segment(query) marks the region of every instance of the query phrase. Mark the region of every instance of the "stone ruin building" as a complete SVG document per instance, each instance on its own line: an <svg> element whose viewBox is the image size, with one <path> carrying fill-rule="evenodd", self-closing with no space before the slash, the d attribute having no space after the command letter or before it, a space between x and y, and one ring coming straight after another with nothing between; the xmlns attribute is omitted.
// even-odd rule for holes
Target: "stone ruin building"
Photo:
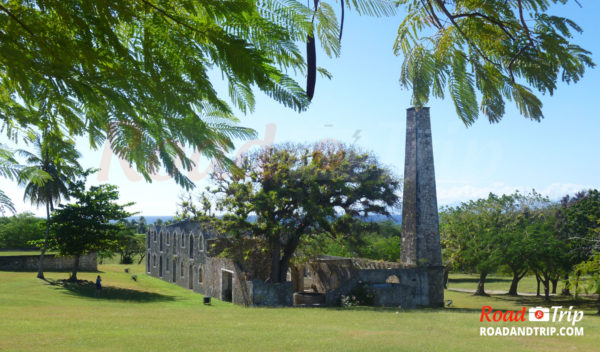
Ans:
<svg viewBox="0 0 600 352"><path fill-rule="evenodd" d="M219 244L219 236L200 223L185 222L169 226L151 228L147 236L147 273L202 294L238 304L257 306L322 305L339 305L341 295L348 295L358 283L366 284L374 295L374 305L412 308L423 306L443 306L444 292L435 178L429 108L407 109L406 147L402 216L402 245L400 262L396 263L372 261L363 259L334 257L319 257L302 268L292 269L291 282L281 283L268 283L269 261L257 260L251 265L244 268L232 260L218 255L226 248Z"/></svg>
<svg viewBox="0 0 600 352"><path fill-rule="evenodd" d="M146 272L150 275L192 290L201 294L241 305L252 306L288 306L292 304L292 283L268 283L263 280L261 274L267 270L267 262L257 262L244 269L232 259L219 256L223 249L219 242L220 236L203 223L189 221L185 221L172 225L150 228L147 234L146 245L147 249Z"/></svg>
<svg viewBox="0 0 600 352"><path fill-rule="evenodd" d="M257 255L252 262L237 263L232 259L220 255L229 243L202 223L186 221L176 224L159 227L151 227L147 235L147 251L146 270L149 275L211 297L245 306L316 306L320 305L331 306L339 305L341 296L348 295L355 286L364 281L375 295L374 304L378 306L389 306L411 308L430 305L428 293L428 271L423 268L404 268L401 263L384 262L364 259L324 256L316 258L301 268L296 268L288 273L288 283L268 283L270 260L268 256ZM292 275L295 270L300 275Z"/></svg>

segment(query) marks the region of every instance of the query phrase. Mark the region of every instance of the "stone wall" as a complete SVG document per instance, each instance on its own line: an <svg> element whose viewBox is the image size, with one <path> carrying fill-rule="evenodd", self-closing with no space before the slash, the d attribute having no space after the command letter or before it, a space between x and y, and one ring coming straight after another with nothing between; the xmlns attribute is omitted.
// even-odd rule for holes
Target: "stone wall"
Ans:
<svg viewBox="0 0 600 352"><path fill-rule="evenodd" d="M23 255L21 256L0 256L0 270L7 271L38 271L39 255ZM46 254L44 258L44 271L67 271L72 270L73 264L73 258L66 256L59 256L52 254ZM79 270L82 271L97 271L97 258L96 253L90 253L80 257Z"/></svg>
<svg viewBox="0 0 600 352"><path fill-rule="evenodd" d="M420 267L401 268L397 263L379 263L382 268L370 269L360 268L371 265L365 265L365 261L358 261L348 258L335 259L319 260L308 264L313 277L313 283L318 293L326 293L326 305L338 305L342 295L348 295L352 289L360 283L366 284L375 295L374 304L378 306L402 307L407 309L430 305L430 282L428 268Z"/></svg>
<svg viewBox="0 0 600 352"><path fill-rule="evenodd" d="M221 242L216 240L218 235L200 223L187 221L178 224L157 228L151 228L147 235L147 251L146 270L149 275L194 291L207 296L245 306L283 306L292 304L292 283L276 284L267 283L252 276L258 269L262 262L253 263L250 270L244 270L230 258L219 257Z"/></svg>
<svg viewBox="0 0 600 352"><path fill-rule="evenodd" d="M267 283L261 280L252 280L248 282L250 295L251 305L256 306L291 306L293 303L293 286L292 282L278 283Z"/></svg>

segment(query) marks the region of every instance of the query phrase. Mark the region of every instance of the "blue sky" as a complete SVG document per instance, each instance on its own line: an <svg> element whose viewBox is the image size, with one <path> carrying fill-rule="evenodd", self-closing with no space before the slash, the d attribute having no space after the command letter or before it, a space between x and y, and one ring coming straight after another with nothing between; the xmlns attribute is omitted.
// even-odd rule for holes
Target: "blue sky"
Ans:
<svg viewBox="0 0 600 352"><path fill-rule="evenodd" d="M599 110L600 90L600 71L592 68L579 83L572 85L560 84L553 96L542 96L545 119L540 123L522 118L509 101L505 117L500 123L490 124L484 117L468 128L457 118L452 102L448 99L430 101L435 165L439 205L446 205L486 196L489 192L506 193L534 188L552 199L587 188L600 188L600 166L598 155L600 148L600 116ZM276 103L261 93L257 93L257 105L254 114L240 115L241 125L255 129L258 133L258 141L237 141L235 154L248 145L258 145L260 141L279 143L286 142L315 142L328 139L349 143L374 153L399 176L403 174L406 109L410 107L410 92L402 89L398 82L402 57L393 56L392 48L402 13L393 18L376 19L356 16L352 13L346 17L340 58L328 60L322 52L318 52L317 64L333 74L332 81L318 76L314 100L308 111L299 114ZM178 196L182 191L173 181L161 176L151 184L130 172L124 172L115 155L108 163L109 154L102 149L93 151L89 149L85 138L79 138L76 143L83 155L82 164L87 167L103 168L101 173L90 177L90 183L108 182L119 186L123 202L137 202L131 209L146 215L171 215L175 213ZM555 5L552 11L572 19L583 28L584 34L575 36L574 41L592 52L595 63L600 64L600 28L597 17L600 12L600 0L583 0L581 9L573 1L568 5ZM13 183L3 182L2 188L14 201L18 211L31 211L42 216L43 211L22 202L23 190ZM202 176L210 161L201 158L198 173L193 175L199 189L203 189L208 178Z"/></svg>

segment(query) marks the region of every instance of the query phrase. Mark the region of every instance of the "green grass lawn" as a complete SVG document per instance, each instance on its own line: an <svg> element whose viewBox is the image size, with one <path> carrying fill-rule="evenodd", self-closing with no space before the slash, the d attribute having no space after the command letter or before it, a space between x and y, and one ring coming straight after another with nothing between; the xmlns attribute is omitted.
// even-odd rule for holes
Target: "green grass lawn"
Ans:
<svg viewBox="0 0 600 352"><path fill-rule="evenodd" d="M549 305L534 297L509 297L500 295L488 297L475 297L469 294L447 291L446 298L454 300L451 308L403 311L399 309L361 308L344 309L334 308L321 309L309 308L246 308L214 300L211 306L203 305L201 295L143 274L143 266L110 264L98 267L105 287L101 297L95 299L93 285L63 285L59 280L68 278L68 273L47 273L48 282L36 279L34 272L0 272L0 351L90 351L351 351L578 351L597 351L600 338L600 317L596 316L594 301L581 301L586 314L579 326L585 327L585 337L479 337L479 318L482 305L490 305L496 309L520 309L524 306ZM93 281L98 273L80 273L80 279ZM138 273L138 282L131 279L131 273ZM554 302L563 305L575 304L569 301ZM130 275L124 272L125 267L130 268Z"/></svg>

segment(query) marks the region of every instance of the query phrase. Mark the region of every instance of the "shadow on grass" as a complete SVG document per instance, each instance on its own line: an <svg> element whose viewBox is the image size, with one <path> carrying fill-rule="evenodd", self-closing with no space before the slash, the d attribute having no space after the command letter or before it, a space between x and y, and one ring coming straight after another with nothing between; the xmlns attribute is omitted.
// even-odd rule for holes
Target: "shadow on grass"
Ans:
<svg viewBox="0 0 600 352"><path fill-rule="evenodd" d="M551 296L549 300L546 300L542 295L541 297L535 296L512 296L504 294L502 295L492 295L491 297L499 300L508 301L527 306L560 306L567 307L572 306L581 309L597 309L598 305L598 300L590 297L580 297L576 300L571 296Z"/></svg>
<svg viewBox="0 0 600 352"><path fill-rule="evenodd" d="M171 301L175 300L175 296L169 296L156 293L116 287L106 286L102 288L101 292L97 292L94 282L84 280L80 280L76 282L72 282L65 280L46 280L53 286L60 290L65 290L67 294L83 297L87 297L105 300L120 300L144 303L150 302Z"/></svg>
<svg viewBox="0 0 600 352"><path fill-rule="evenodd" d="M550 301L544 299L544 297L528 296L510 296L506 294L493 294L484 297L489 301L481 304L494 306L494 301L508 301L513 302L517 305L516 309L519 305L524 306L528 309L532 307L543 306L543 307L556 306L568 307L572 306L577 309L587 309L597 311L599 303L597 299L588 297L581 297L576 300L572 297L568 296L552 296ZM399 307L381 307L357 306L349 308L337 307L323 307L322 309L333 311L364 311L386 313L396 313L417 312L421 314L446 312L468 314L481 314L483 308L479 307L458 307L451 305L450 307L444 308L438 308L430 307L411 309L403 309ZM498 310L504 312L508 309L498 309L494 308L494 311ZM600 316L594 314L591 316Z"/></svg>
<svg viewBox="0 0 600 352"><path fill-rule="evenodd" d="M462 313L466 313L470 314L477 313L481 313L481 308L465 308L451 307L447 308L435 307L420 307L408 309L397 307L381 307L359 306L355 306L350 308L336 307L327 307L319 308L331 311L361 311L365 312L388 313L409 313L428 314L445 312Z"/></svg>
<svg viewBox="0 0 600 352"><path fill-rule="evenodd" d="M448 281L449 285L451 283L472 283L476 284L479 282L479 278L449 278ZM507 282L509 283L513 280L510 278L487 278L485 281L486 285L487 283L502 282L502 283Z"/></svg>

